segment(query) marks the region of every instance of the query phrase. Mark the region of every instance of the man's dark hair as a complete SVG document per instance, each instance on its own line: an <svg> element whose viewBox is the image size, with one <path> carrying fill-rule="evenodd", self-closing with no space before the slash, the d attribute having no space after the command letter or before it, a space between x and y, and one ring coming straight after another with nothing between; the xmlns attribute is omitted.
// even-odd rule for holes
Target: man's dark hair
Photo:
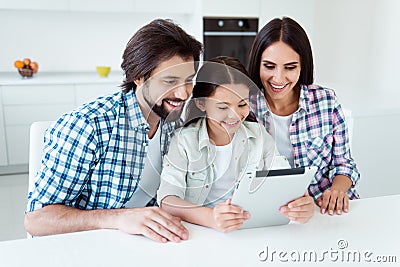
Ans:
<svg viewBox="0 0 400 267"><path fill-rule="evenodd" d="M161 63L177 55L185 59L193 58L196 65L202 52L202 44L193 37L189 35L181 28L170 20L157 19L139 29L130 40L127 45L123 55L123 61L121 66L125 73L125 79L122 86L125 93L136 89L136 85L134 81L144 77L145 81L149 78L152 71Z"/></svg>

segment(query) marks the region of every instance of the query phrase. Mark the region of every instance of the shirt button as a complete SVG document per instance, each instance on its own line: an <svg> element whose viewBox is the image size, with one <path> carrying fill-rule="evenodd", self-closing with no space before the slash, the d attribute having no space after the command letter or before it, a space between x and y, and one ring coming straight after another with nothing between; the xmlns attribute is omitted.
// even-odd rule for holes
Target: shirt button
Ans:
<svg viewBox="0 0 400 267"><path fill-rule="evenodd" d="M214 164L211 164L211 167L214 168Z"/></svg>
<svg viewBox="0 0 400 267"><path fill-rule="evenodd" d="M238 160L238 157L235 157L235 160Z"/></svg>
<svg viewBox="0 0 400 267"><path fill-rule="evenodd" d="M204 186L207 188L209 188L209 185L207 184Z"/></svg>

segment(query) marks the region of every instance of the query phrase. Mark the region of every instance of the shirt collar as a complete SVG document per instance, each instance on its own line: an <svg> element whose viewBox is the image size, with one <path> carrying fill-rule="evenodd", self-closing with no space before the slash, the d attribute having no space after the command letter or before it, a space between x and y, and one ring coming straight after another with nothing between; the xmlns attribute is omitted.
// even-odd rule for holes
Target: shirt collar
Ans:
<svg viewBox="0 0 400 267"><path fill-rule="evenodd" d="M301 85L300 90L299 106L298 111L302 110L306 111L307 114L308 112L308 107L309 105L307 104L309 99L308 94L309 96L309 90L307 86L305 85ZM259 112L257 112L263 116L267 116L271 115L271 112L268 106L267 102L263 93L261 93L257 95L257 108Z"/></svg>
<svg viewBox="0 0 400 267"><path fill-rule="evenodd" d="M144 116L141 110L135 94L133 89L125 94L123 96L129 119L130 127L132 129L139 127L149 130L150 126ZM168 122L161 118L159 125L163 132L170 134L182 120L180 118L178 122Z"/></svg>
<svg viewBox="0 0 400 267"><path fill-rule="evenodd" d="M200 118L198 122L196 123L196 127L200 128L199 129L199 136L198 134L199 142L199 151L203 148L209 146L210 144L209 136L208 136L206 119L204 118Z"/></svg>
<svg viewBox="0 0 400 267"><path fill-rule="evenodd" d="M308 98L309 91L308 87L305 85L301 85L300 90L299 108L299 110L303 109L307 113L309 112L308 107L310 106L306 103L308 103L309 97Z"/></svg>
<svg viewBox="0 0 400 267"><path fill-rule="evenodd" d="M130 128L133 129L139 127L144 128L148 130L150 129L150 126L144 117L136 97L133 89L127 93L123 94L123 99L127 112L129 120Z"/></svg>

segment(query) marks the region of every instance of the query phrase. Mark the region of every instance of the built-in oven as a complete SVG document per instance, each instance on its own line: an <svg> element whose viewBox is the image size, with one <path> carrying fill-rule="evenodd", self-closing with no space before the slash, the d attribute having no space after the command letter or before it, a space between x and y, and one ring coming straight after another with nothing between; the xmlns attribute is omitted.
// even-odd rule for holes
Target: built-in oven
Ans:
<svg viewBox="0 0 400 267"><path fill-rule="evenodd" d="M203 19L204 61L217 56L230 56L238 58L247 68L250 49L258 30L258 18L226 18L204 17Z"/></svg>

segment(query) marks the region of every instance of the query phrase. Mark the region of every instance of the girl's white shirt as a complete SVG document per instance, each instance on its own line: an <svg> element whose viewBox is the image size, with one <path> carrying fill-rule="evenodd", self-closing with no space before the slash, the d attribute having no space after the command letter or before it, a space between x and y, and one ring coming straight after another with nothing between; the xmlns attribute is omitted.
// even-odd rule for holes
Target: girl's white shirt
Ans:
<svg viewBox="0 0 400 267"><path fill-rule="evenodd" d="M206 200L213 186L215 180L216 151L215 147L210 142L207 130L206 120L203 118L198 121L188 126L176 130L174 135L171 140L169 151L164 158L160 187L157 193L157 200L159 204L167 195L173 195L197 205L207 205ZM233 174L231 178L235 183L245 176L247 172L256 170L271 169L278 154L273 138L267 132L261 124L254 122L249 122L245 121L239 128L232 143L232 154L231 159Z"/></svg>

